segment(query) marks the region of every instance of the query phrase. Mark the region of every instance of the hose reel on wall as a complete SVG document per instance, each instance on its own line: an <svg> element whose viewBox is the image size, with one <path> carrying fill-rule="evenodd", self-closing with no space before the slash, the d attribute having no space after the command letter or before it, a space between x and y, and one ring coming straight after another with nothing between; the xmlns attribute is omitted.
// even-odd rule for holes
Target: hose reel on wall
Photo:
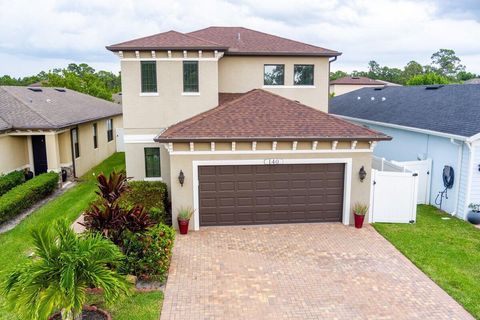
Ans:
<svg viewBox="0 0 480 320"><path fill-rule="evenodd" d="M440 210L442 208L442 204L444 198L448 200L448 189L452 189L454 182L454 171L453 167L449 166L444 166L443 172L442 175L443 180L443 184L445 188L444 190L439 192L435 200L435 204L439 206Z"/></svg>

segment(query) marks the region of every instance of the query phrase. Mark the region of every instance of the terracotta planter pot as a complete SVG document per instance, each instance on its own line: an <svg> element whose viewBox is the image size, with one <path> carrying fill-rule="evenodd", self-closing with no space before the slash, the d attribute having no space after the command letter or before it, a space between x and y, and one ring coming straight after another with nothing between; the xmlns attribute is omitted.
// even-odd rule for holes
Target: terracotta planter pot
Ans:
<svg viewBox="0 0 480 320"><path fill-rule="evenodd" d="M180 233L184 235L188 233L189 221L190 220L178 220L178 222Z"/></svg>
<svg viewBox="0 0 480 320"><path fill-rule="evenodd" d="M106 320L112 320L112 318L110 314L104 310L100 309L95 306L84 306L83 309L83 311L90 312L94 312L98 314L103 316ZM59 311L58 313L56 313L49 318L49 320L54 320L61 319L61 315Z"/></svg>
<svg viewBox="0 0 480 320"><path fill-rule="evenodd" d="M354 213L355 228L360 228L358 229L362 228L365 216L366 215L358 215Z"/></svg>

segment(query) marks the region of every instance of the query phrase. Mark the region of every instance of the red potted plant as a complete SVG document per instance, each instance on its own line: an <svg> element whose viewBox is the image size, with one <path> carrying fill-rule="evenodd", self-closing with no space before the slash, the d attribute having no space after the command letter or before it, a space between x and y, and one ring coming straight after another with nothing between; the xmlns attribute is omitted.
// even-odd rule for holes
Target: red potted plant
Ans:
<svg viewBox="0 0 480 320"><path fill-rule="evenodd" d="M357 228L362 228L365 216L367 214L368 210L369 209L367 205L360 203L355 203L353 207L354 216L355 226Z"/></svg>
<svg viewBox="0 0 480 320"><path fill-rule="evenodd" d="M179 209L177 219L179 227L180 233L181 234L187 234L188 232L189 225L189 221L191 218L194 212L195 211L190 208L183 208L183 207Z"/></svg>

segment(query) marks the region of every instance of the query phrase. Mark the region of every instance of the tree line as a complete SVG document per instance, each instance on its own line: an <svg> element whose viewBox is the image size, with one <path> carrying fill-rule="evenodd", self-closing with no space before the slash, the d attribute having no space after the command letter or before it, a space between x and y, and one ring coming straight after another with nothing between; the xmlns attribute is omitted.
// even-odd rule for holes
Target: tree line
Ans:
<svg viewBox="0 0 480 320"><path fill-rule="evenodd" d="M17 78L6 75L0 77L0 85L4 85L27 86L39 83L43 86L48 87L63 87L94 96L105 100L112 101L112 94L117 93L121 91L121 77L111 72L102 70L97 71L86 63L77 64L71 63L65 68L57 68L47 72L43 71L36 75Z"/></svg>
<svg viewBox="0 0 480 320"><path fill-rule="evenodd" d="M467 80L478 77L476 74L466 71L466 67L461 64L461 60L452 49L441 49L431 55L431 63L423 66L419 63L413 60L407 63L402 69L398 68L391 68L387 66L382 66L374 60L368 62L368 71L354 71L349 74L341 70L330 73L330 80L335 80L346 76L359 77L367 77L373 79L386 81L403 85L417 85L440 84L461 83Z"/></svg>

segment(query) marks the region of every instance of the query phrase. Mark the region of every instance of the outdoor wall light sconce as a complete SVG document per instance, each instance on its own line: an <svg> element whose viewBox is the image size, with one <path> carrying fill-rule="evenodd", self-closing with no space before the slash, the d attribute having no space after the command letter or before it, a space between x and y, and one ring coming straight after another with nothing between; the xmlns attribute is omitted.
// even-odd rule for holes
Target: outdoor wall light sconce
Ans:
<svg viewBox="0 0 480 320"><path fill-rule="evenodd" d="M364 166L362 166L359 171L359 177L361 182L363 182L363 181L366 177L367 173L364 168Z"/></svg>
<svg viewBox="0 0 480 320"><path fill-rule="evenodd" d="M179 182L183 188L183 186L185 180L185 176L182 170L181 169L178 177Z"/></svg>

